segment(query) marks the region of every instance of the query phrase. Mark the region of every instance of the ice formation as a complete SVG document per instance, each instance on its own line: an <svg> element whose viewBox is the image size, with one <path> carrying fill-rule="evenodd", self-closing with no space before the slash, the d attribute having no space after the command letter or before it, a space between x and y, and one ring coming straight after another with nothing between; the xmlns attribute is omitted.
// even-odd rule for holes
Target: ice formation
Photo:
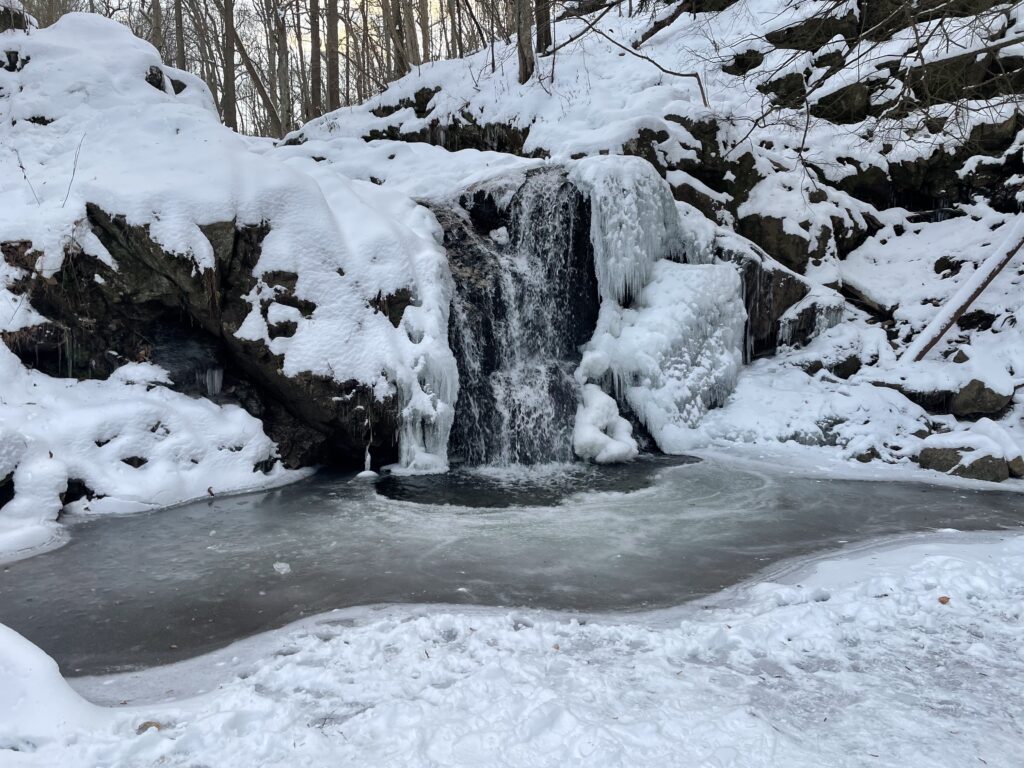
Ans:
<svg viewBox="0 0 1024 768"><path fill-rule="evenodd" d="M587 346L577 376L583 381L602 382L625 402L647 428L661 450L679 453L691 446L686 437L709 409L722 404L734 388L742 363L745 313L741 297L739 275L731 265L684 265L664 260L654 263L650 282L643 288L633 306L625 308L610 302L603 303L594 337Z"/></svg>
<svg viewBox="0 0 1024 768"><path fill-rule="evenodd" d="M612 301L627 305L631 297L637 296L647 282L655 262L662 258L681 257L685 252L685 241L674 199L668 186L651 164L640 158L629 156L583 158L570 165L569 179L589 197L591 204L591 241L594 251L594 265L602 301Z"/></svg>
<svg viewBox="0 0 1024 768"><path fill-rule="evenodd" d="M576 377L585 393L577 417L574 448L579 456L600 462L619 461L636 454L636 443L622 418L609 419L607 402L588 388L597 383L623 402L649 431L661 450L678 453L690 444L678 436L694 427L708 409L722 404L733 389L742 363L746 315L740 278L734 265L709 265L710 251L685 234L670 188L647 161L632 157L593 157L575 162L569 177L588 194L591 205L591 236L601 307L593 339L586 345Z"/></svg>

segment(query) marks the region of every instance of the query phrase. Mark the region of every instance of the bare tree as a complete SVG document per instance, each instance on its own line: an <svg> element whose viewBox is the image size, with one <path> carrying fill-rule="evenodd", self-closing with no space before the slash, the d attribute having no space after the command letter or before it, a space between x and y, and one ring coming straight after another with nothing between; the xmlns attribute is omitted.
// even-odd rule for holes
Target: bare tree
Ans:
<svg viewBox="0 0 1024 768"><path fill-rule="evenodd" d="M235 35L234 0L223 0L223 67L224 73L222 81L222 118L225 125L233 129L238 128L237 117L235 69L234 63Z"/></svg>
<svg viewBox="0 0 1024 768"><path fill-rule="evenodd" d="M327 68L327 107L330 112L340 108L339 60L338 62L339 50L338 27L339 23L338 0L327 0L326 9L326 46Z"/></svg>
<svg viewBox="0 0 1024 768"><path fill-rule="evenodd" d="M515 22L517 37L518 65L518 83L525 83L532 77L535 64L533 52L531 29L532 25L532 8L530 0L513 0L514 4Z"/></svg>
<svg viewBox="0 0 1024 768"><path fill-rule="evenodd" d="M181 70L185 70L187 66L186 57L183 4L182 0L174 0L175 51L175 66Z"/></svg>
<svg viewBox="0 0 1024 768"><path fill-rule="evenodd" d="M305 116L309 119L323 112L321 56L320 17L320 9L319 0L310 0L309 7L310 31L310 74L311 88L310 113Z"/></svg>
<svg viewBox="0 0 1024 768"><path fill-rule="evenodd" d="M275 8L275 20L277 44L277 77L278 99L278 111L281 122L281 135L291 130L293 124L292 113L292 103L289 68L289 51L286 20L286 5Z"/></svg>
<svg viewBox="0 0 1024 768"><path fill-rule="evenodd" d="M536 32L537 36L536 43L536 50L541 53L547 50L552 44L551 16L550 12L551 6L550 0L535 0Z"/></svg>

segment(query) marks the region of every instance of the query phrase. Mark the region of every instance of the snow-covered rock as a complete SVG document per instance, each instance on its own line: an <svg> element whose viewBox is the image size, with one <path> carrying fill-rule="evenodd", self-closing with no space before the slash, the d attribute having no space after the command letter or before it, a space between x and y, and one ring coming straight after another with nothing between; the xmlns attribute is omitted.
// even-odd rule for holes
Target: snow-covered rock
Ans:
<svg viewBox="0 0 1024 768"><path fill-rule="evenodd" d="M6 345L41 372L29 374L5 348L0 367L5 378L3 429L29 445L14 483L16 498L0 515L8 529L19 519L54 519L68 479L86 481L91 493L146 506L173 504L205 492L256 487L282 478L252 471L278 454L257 421L239 411L172 395L165 386L243 404L261 418L277 443L313 447L306 454L282 453L289 466L325 462L361 464L367 446L376 449L375 461L396 460L407 469L444 470L448 436L457 390L457 371L446 341L451 283L435 219L404 194L345 177L310 160L267 154L268 146L237 135L221 125L208 90L198 78L162 64L153 48L113 21L89 14L68 14L46 29L0 32L11 65L0 70L0 100L6 117L0 128L0 251L0 333ZM144 383L129 385L111 373L127 363L181 356L160 341L165 335L182 336L212 352L209 385L195 392L192 372L176 381L152 368ZM160 423L174 434L166 450L136 448L145 468L126 467L116 449L89 448L101 423L112 433L142 432ZM75 438L62 431L87 400L93 415ZM182 427L198 408L215 428L208 432ZM152 417L117 409L126 401L146 403ZM192 458L224 451L216 467ZM48 436L42 415L56 420Z"/></svg>

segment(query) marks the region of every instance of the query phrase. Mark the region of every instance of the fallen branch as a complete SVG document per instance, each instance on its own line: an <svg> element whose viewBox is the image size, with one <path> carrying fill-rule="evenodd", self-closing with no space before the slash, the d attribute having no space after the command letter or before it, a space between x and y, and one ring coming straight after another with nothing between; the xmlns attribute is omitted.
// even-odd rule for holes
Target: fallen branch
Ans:
<svg viewBox="0 0 1024 768"><path fill-rule="evenodd" d="M1004 268L1018 253L1024 246L1024 213L1015 219L1002 243L982 264L939 311L901 356L901 360L920 361L935 346Z"/></svg>

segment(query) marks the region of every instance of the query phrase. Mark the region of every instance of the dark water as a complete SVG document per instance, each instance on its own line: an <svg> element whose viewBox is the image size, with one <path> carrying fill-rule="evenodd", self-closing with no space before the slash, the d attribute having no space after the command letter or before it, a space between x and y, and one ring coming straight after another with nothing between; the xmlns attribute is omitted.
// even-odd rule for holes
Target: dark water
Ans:
<svg viewBox="0 0 1024 768"><path fill-rule="evenodd" d="M922 485L791 478L709 461L673 467L664 459L611 468L537 468L525 474L489 472L434 478L384 478L379 494L372 484L328 475L272 492L203 502L165 511L76 523L65 547L0 568L0 620L54 656L66 674L91 674L174 661L222 646L232 640L333 608L386 602L506 605L601 612L665 607L713 593L783 559L886 534L952 527L964 530L1016 527L1024 520L1024 503L1018 494L953 490ZM280 574L274 564L287 563L291 572Z"/></svg>

